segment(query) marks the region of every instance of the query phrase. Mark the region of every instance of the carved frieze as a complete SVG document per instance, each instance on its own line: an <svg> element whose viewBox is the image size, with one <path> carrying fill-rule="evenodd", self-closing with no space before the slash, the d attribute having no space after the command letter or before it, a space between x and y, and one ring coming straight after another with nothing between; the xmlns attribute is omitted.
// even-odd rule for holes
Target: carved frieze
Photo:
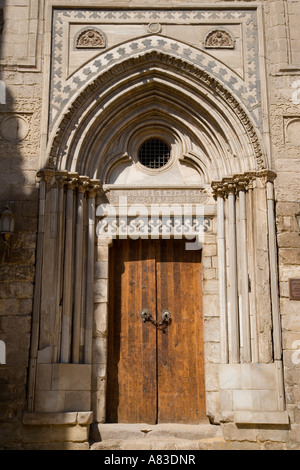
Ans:
<svg viewBox="0 0 300 470"><path fill-rule="evenodd" d="M208 195L205 189L158 189L152 188L154 189L131 189L115 190L113 189L106 193L107 198L111 204L118 204L121 197L126 198L128 204L134 204L139 203L147 205L152 204L189 204L194 203L201 204L205 204L208 198Z"/></svg>
<svg viewBox="0 0 300 470"><path fill-rule="evenodd" d="M52 63L51 78L51 104L55 105L50 111L50 129L54 125L59 113L72 97L75 91L85 87L87 74L90 79L98 77L112 62L117 63L153 50L166 54L170 54L176 60L187 60L198 68L200 63L202 69L222 82L238 96L249 109L258 106L261 101L260 96L260 85L259 66L256 37L257 27L257 17L255 9L213 10L203 8L192 10L122 10L99 10L95 11L79 9L58 9L54 11L53 30L53 48L55 59ZM188 25L196 29L203 20L207 24L217 24L222 26L215 27L208 35L207 39L211 45L215 36L210 37L211 32L222 31L222 37L214 39L224 47L231 47L230 39L234 43L233 35L224 26L228 24L243 25L247 36L247 44L245 49L245 79L247 79L247 71L251 69L251 87L246 87L246 82L239 73L235 73L216 58L201 52L200 43L198 48L176 39L161 37L160 33L166 27L179 29ZM105 51L72 74L64 82L62 73L63 55L66 40L63 26L66 22L73 25L80 24L90 24L75 39L80 40L81 35L96 30L105 37L117 24L122 28L135 24L134 33L139 26L141 30L141 38L133 36L131 40L117 44L107 52ZM92 20L96 25L101 24L105 33L92 26ZM144 38L145 32L155 35ZM261 118L259 114L257 125L261 125ZM231 37L226 39L226 33ZM256 113L253 119L258 119ZM87 44L91 41L87 37ZM91 42L95 41L94 35Z"/></svg>

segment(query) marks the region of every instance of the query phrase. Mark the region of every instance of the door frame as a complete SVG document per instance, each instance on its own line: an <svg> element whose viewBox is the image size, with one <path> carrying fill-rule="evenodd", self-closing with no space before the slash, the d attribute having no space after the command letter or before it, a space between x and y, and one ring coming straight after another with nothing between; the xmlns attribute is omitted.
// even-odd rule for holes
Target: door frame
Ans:
<svg viewBox="0 0 300 470"><path fill-rule="evenodd" d="M95 423L106 424L106 394L108 359L108 338L109 286L109 252L115 238L102 234L97 233L96 244L94 287L94 328L93 351L93 376L92 405ZM217 377L218 358L212 360L211 354L206 355L206 341L216 343L218 339L209 337L211 329L210 323L214 323L212 331L216 329L219 322L219 315L217 303L218 291L218 281L215 273L215 279L211 279L211 270L217 271L216 209L214 204L203 206L207 225L207 231L200 247L202 251L202 286L203 318L204 364L205 399L206 407L206 416L210 414L210 408L214 414L219 405L216 396L218 392L218 384L212 389L208 386L210 382L205 378L212 368L211 374ZM190 238L181 237L189 244L193 243ZM160 233L157 238L164 238ZM205 318L207 310L209 318ZM209 290L204 290L207 284ZM129 238L128 235L122 238Z"/></svg>

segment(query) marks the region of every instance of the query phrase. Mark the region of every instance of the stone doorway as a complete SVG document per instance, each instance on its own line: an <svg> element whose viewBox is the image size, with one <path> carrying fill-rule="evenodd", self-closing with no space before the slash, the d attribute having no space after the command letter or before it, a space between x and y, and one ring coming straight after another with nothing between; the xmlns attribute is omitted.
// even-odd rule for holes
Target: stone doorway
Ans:
<svg viewBox="0 0 300 470"><path fill-rule="evenodd" d="M186 251L184 240L116 240L110 250L110 268L108 373L106 421L112 423L171 423L194 424L202 422L206 417L204 375L202 299L201 250ZM164 323L162 314L168 311L172 321ZM151 318L143 318L141 311L151 313Z"/></svg>

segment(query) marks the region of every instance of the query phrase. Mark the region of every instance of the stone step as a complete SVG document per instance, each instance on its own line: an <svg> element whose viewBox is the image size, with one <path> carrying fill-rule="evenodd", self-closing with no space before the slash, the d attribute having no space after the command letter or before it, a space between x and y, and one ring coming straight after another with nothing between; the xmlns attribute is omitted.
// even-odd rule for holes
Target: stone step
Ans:
<svg viewBox="0 0 300 470"><path fill-rule="evenodd" d="M226 448L227 444L223 437L221 427L208 424L192 425L168 424L149 425L147 424L99 424L93 428L91 450L208 450Z"/></svg>
<svg viewBox="0 0 300 470"><path fill-rule="evenodd" d="M90 450L107 450L111 451L115 450L117 451L130 450L154 450L177 451L187 451L210 450L225 450L230 449L230 444L223 439L214 439L214 438L199 440L193 440L174 438L164 439L147 438L143 439L138 439L134 440L130 439L126 440L122 440L110 439L105 441L94 443L90 446Z"/></svg>

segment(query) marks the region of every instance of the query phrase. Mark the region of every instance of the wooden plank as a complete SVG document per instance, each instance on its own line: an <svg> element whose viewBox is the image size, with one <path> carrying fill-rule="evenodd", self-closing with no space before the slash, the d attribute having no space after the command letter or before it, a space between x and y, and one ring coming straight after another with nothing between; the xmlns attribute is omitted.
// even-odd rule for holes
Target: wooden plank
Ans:
<svg viewBox="0 0 300 470"><path fill-rule="evenodd" d="M157 307L159 316L164 309L171 311L172 323L164 334L158 331L158 422L165 422L197 424L205 419L204 363L203 354L203 326L201 280L201 252L197 250L193 251L186 251L184 241L176 240L172 241L163 240L159 242L157 265Z"/></svg>
<svg viewBox="0 0 300 470"><path fill-rule="evenodd" d="M155 423L156 417L156 331L150 323L143 323L140 313L143 307L155 312L156 303L155 292L155 266L154 247L152 241L130 240L115 241L111 256L110 271L113 275L113 282L110 278L110 295L108 381L107 406L107 421L132 423L139 422Z"/></svg>

